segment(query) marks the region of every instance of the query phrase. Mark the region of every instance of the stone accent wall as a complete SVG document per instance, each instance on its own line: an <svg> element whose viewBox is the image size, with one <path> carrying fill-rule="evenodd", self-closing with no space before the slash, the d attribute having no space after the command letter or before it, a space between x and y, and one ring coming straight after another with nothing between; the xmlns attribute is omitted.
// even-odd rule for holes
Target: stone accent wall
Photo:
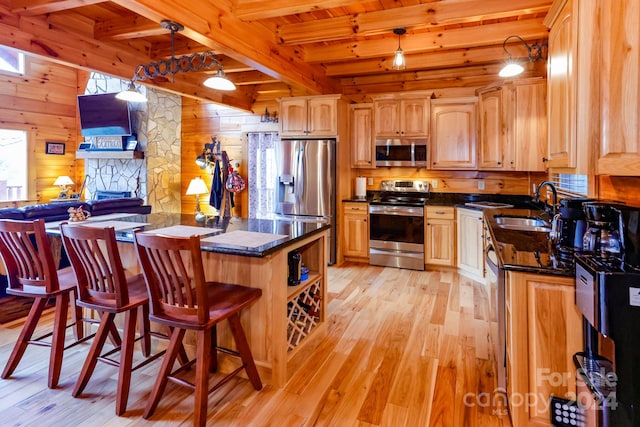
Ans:
<svg viewBox="0 0 640 427"><path fill-rule="evenodd" d="M131 191L134 196L143 198L145 202L151 205L154 212L180 212L181 208L180 192L181 158L181 97L176 95L141 86L141 90L147 93L148 103L130 103L132 126L138 137L138 150L145 152L145 158L132 160L110 159L85 159L85 174L88 178L84 195L86 199L91 199L96 190ZM128 87L128 82L92 72L85 91L86 94L93 94L118 92ZM91 142L92 138L87 136L86 141Z"/></svg>

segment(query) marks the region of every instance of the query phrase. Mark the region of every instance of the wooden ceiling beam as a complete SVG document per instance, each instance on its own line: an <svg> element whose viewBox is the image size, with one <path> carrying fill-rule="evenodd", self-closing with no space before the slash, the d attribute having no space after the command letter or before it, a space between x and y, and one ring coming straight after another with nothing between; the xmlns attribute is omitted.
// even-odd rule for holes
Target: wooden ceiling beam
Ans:
<svg viewBox="0 0 640 427"><path fill-rule="evenodd" d="M31 16L40 15L72 9L79 7L106 2L108 0L12 0L12 12L18 12L24 16Z"/></svg>
<svg viewBox="0 0 640 427"><path fill-rule="evenodd" d="M142 52L121 44L115 45L89 38L81 34L62 29L38 17L29 17L19 16L0 5L0 14L3 18L0 22L0 45L9 46L54 62L90 71L94 71L128 80L132 77L137 64L146 62L150 59ZM235 107L248 111L251 106L251 98L242 90L224 93L202 86L203 73L192 73L177 77L176 83L146 80L143 84L160 87L169 92Z"/></svg>
<svg viewBox="0 0 640 427"><path fill-rule="evenodd" d="M234 84L238 86L255 85L271 83L275 83L279 81L263 73L258 71L248 71L250 72L236 73L231 73L226 76L234 83ZM212 74L216 72L216 70L212 70L207 72L207 74ZM225 70L225 74L227 74L226 69Z"/></svg>
<svg viewBox="0 0 640 427"><path fill-rule="evenodd" d="M408 70L417 70L459 67L504 61L507 57L501 44L497 46L479 47L405 55ZM381 58L361 59L362 60L331 63L324 65L328 76L347 76L373 74L383 72L397 72L392 69L393 56L389 56ZM508 48L514 58L527 57L527 49L520 43L514 44L509 43Z"/></svg>
<svg viewBox="0 0 640 427"><path fill-rule="evenodd" d="M454 24L465 23L545 12L549 9L552 0L485 0L481 2L477 0L463 0L456 2L437 2L371 12L354 15L323 19L312 21L280 25L277 29L277 35L283 44L290 45L337 40L359 36L363 36L390 33L393 27L407 27L413 30L417 29Z"/></svg>
<svg viewBox="0 0 640 427"><path fill-rule="evenodd" d="M165 35L169 33L167 29L161 27L158 23L138 15L132 14L100 22L96 22L94 33L96 39L102 40L106 39L117 40L122 40L146 37L150 36Z"/></svg>
<svg viewBox="0 0 640 427"><path fill-rule="evenodd" d="M257 0L235 0L236 5L233 9L234 15L241 20L247 21L272 18L332 8L349 6L360 3L363 0L273 0L269 1Z"/></svg>
<svg viewBox="0 0 640 427"><path fill-rule="evenodd" d="M302 54L297 48L278 46L274 35L267 27L253 23L245 23L232 15L230 1L206 2L191 2L179 4L171 0L112 0L117 4L156 22L167 19L186 25L181 34L215 51L233 58L286 83L301 87L313 94L334 93L339 90L339 82L325 76L323 68L303 61Z"/></svg>
<svg viewBox="0 0 640 427"><path fill-rule="evenodd" d="M548 28L542 24L542 18L536 18L519 21L514 21L483 25L481 31L478 26L448 30L444 32L428 32L409 34L402 37L401 48L406 54L453 49L458 49L486 45L494 45L502 43L507 36L517 34L526 40L544 38L548 37ZM392 34L388 37L372 40L364 40L356 42L343 42L325 45L313 46L307 46L304 51L305 61L313 63L327 63L347 60L380 57L381 52L388 52L390 57L398 46L398 38Z"/></svg>

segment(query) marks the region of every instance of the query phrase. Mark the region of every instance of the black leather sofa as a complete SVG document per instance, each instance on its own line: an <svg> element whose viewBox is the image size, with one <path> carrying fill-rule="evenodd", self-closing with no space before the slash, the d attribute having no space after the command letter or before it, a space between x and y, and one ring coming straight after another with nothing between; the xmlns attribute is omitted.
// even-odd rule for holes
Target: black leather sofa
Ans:
<svg viewBox="0 0 640 427"><path fill-rule="evenodd" d="M68 209L82 207L84 211L88 212L93 216L103 215L113 213L132 213L147 214L151 212L151 206L143 204L143 199L139 198L120 198L116 199L110 199L92 200L84 202L74 201L61 202L44 204L30 205L18 208L0 208L0 219L34 220L42 218L47 222L64 220L69 218Z"/></svg>
<svg viewBox="0 0 640 427"><path fill-rule="evenodd" d="M88 212L93 216L104 215L114 213L130 213L147 214L151 212L151 205L143 205L143 199L139 198L112 198L108 199L94 200L83 202L69 200L71 201L43 204L31 205L18 208L0 208L0 219L29 220L33 220L43 218L45 222L60 221L69 219L68 209L82 207L84 211ZM7 277L0 272L0 298L6 295ZM62 251L60 262L60 267L67 267L69 263L65 253ZM2 261L0 258L0 265Z"/></svg>

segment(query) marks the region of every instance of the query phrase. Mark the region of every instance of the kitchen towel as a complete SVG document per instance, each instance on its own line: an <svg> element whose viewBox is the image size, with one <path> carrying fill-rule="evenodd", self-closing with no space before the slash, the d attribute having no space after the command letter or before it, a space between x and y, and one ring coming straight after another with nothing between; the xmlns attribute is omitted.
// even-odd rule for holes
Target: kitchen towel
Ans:
<svg viewBox="0 0 640 427"><path fill-rule="evenodd" d="M356 177L355 197L358 199L365 199L366 197L366 177Z"/></svg>

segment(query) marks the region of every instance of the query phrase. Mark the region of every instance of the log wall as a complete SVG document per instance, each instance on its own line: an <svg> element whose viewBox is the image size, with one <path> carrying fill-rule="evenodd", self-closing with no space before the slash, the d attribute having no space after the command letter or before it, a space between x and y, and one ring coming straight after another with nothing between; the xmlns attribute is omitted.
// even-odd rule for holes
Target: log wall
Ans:
<svg viewBox="0 0 640 427"><path fill-rule="evenodd" d="M59 175L68 175L77 183L71 191L78 191L82 181L78 181L76 169L75 151L77 147L77 109L78 77L76 69L31 57L25 57L25 75L17 75L0 71L0 127L25 130L29 131L30 144L29 151L29 184L36 184L29 187L28 200L15 205L43 203L57 197L59 189L52 184ZM45 154L46 141L66 143L66 153L62 155ZM5 203L1 206L13 206L15 203Z"/></svg>

